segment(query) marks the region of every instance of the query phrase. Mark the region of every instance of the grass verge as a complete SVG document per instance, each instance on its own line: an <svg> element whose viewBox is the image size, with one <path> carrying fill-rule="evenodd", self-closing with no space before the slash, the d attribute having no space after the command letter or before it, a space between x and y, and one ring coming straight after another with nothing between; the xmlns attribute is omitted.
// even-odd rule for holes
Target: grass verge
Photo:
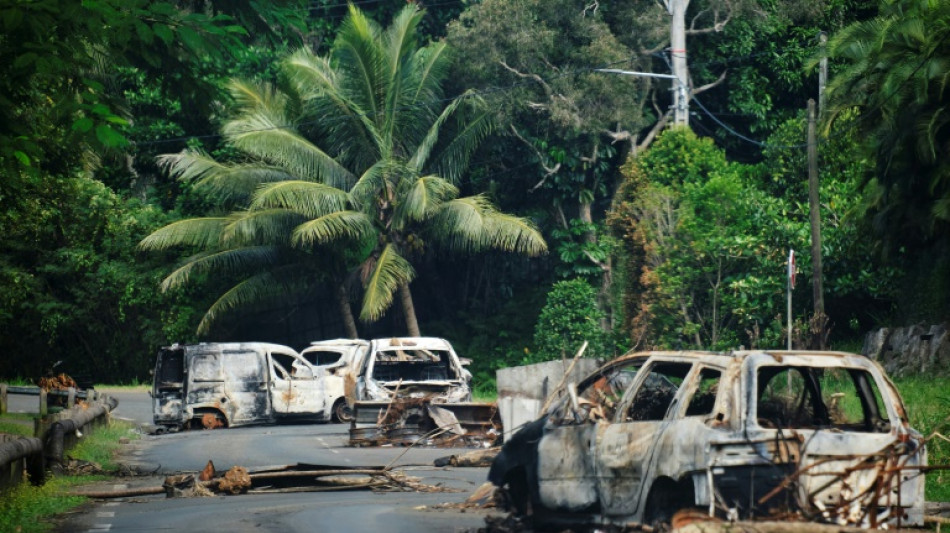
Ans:
<svg viewBox="0 0 950 533"><path fill-rule="evenodd" d="M950 377L916 376L896 379L894 381L904 399L911 425L927 437L935 432L945 435L950 434ZM950 502L950 471L935 471L927 474L926 485L926 497L928 501L937 501ZM931 440L928 446L928 460L930 465L950 465L950 443L937 437Z"/></svg>
<svg viewBox="0 0 950 533"><path fill-rule="evenodd" d="M37 487L24 483L2 494L0 498L0 531L15 533L43 533L52 529L53 525L49 520L53 516L67 511L84 503L86 498L68 495L70 489L85 484L106 479L106 476L64 476L50 479L43 486ZM79 444L67 453L71 458L98 463L106 472L117 468L114 458L121 437L136 438L130 431L134 426L128 422L112 420L108 425L100 427L86 434Z"/></svg>

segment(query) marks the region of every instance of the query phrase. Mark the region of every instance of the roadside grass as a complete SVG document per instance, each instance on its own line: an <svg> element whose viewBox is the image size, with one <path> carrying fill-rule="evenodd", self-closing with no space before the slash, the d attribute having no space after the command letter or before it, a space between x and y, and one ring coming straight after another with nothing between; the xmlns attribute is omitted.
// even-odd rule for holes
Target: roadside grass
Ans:
<svg viewBox="0 0 950 533"><path fill-rule="evenodd" d="M922 376L916 376L893 379L904 400L911 425L926 437L936 432L950 438L950 377ZM950 470L927 472L926 485L926 500L931 501L950 502ZM930 465L950 465L950 442L935 437L928 444L928 461Z"/></svg>
<svg viewBox="0 0 950 533"><path fill-rule="evenodd" d="M145 391L151 388L151 383L141 382L136 379L130 383L124 384L96 384L94 389L106 391L109 390L134 391L139 391L137 390Z"/></svg>
<svg viewBox="0 0 950 533"><path fill-rule="evenodd" d="M475 388L472 393L472 398L474 402L497 402L497 393L494 389L490 390Z"/></svg>
<svg viewBox="0 0 950 533"><path fill-rule="evenodd" d="M34 430L33 422L34 414L24 413L7 413L0 416L0 433L3 433L22 436L33 436Z"/></svg>
<svg viewBox="0 0 950 533"><path fill-rule="evenodd" d="M107 479L104 475L50 477L43 486L37 487L25 482L1 494L0 501L0 531L15 533L44 533L49 531L55 526L49 519L56 515L70 510L84 503L87 499L83 497L69 495L70 490L82 485ZM136 434L129 431L135 426L125 421L112 420L108 425L99 427L89 433L73 448L66 453L74 459L98 463L105 471L115 470L118 466L113 457L119 446L119 439L123 437L136 438Z"/></svg>

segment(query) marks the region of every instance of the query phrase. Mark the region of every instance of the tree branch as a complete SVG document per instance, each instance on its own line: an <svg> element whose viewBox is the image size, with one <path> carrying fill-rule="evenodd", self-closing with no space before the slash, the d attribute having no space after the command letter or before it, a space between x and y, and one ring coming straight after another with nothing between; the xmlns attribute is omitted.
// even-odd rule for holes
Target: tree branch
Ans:
<svg viewBox="0 0 950 533"><path fill-rule="evenodd" d="M690 95L696 95L715 87L721 84L726 78L728 70L724 70L716 80L708 84L698 87L691 89Z"/></svg>
<svg viewBox="0 0 950 533"><path fill-rule="evenodd" d="M527 140L518 133L513 124L510 128L514 136L533 151L536 155L539 163L546 172L545 176L528 191L533 192L542 186L548 177L558 172L562 164L558 163L553 167L549 167L545 164L543 155L534 144Z"/></svg>
<svg viewBox="0 0 950 533"><path fill-rule="evenodd" d="M499 61L500 64L507 70L511 72L517 76L522 78L531 79L535 81L540 85L541 85L547 95L550 97L552 91L550 87L539 75L535 74L529 74L523 73L514 68L510 66L504 61Z"/></svg>

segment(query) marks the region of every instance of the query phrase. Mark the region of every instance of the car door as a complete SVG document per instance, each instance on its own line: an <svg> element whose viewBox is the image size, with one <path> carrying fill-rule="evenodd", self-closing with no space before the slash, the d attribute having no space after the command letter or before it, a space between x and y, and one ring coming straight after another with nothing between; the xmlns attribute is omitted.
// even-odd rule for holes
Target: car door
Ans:
<svg viewBox="0 0 950 533"><path fill-rule="evenodd" d="M597 475L593 460L593 448L598 432L602 432L625 391L634 380L637 372L646 359L636 358L608 368L583 381L576 393L572 391L550 412L544 434L538 444L537 464L538 496L545 507L556 510L570 512L580 511L598 504Z"/></svg>
<svg viewBox="0 0 950 533"><path fill-rule="evenodd" d="M603 512L608 515L629 515L634 513L638 507L644 486L648 481L648 470L659 438L672 421L666 415L677 408L681 387L693 366L693 362L653 360L641 373L633 387L624 397L615 416L615 423L609 424L598 434L592 454L596 463L598 491Z"/></svg>
<svg viewBox="0 0 950 533"><path fill-rule="evenodd" d="M266 387L266 378L265 355L262 351L248 348L224 348L220 354L208 353L195 358L192 368L193 378L196 382L203 379L204 374L211 376L221 372L227 402L221 406L228 419L228 423L233 425L259 422L269 417L268 393Z"/></svg>
<svg viewBox="0 0 950 533"><path fill-rule="evenodd" d="M269 361L271 373L271 399L276 415L314 415L325 418L329 415L326 396L325 371L313 367L290 348L272 348L269 352Z"/></svg>

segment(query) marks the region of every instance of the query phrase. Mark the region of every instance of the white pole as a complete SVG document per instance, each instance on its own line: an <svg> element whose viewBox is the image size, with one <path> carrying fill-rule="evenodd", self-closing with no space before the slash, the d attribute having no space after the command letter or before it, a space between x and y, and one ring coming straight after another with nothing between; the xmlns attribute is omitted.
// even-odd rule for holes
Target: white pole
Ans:
<svg viewBox="0 0 950 533"><path fill-rule="evenodd" d="M792 291L794 288L795 266L794 250L790 249L788 258L787 281L787 349L792 351Z"/></svg>

